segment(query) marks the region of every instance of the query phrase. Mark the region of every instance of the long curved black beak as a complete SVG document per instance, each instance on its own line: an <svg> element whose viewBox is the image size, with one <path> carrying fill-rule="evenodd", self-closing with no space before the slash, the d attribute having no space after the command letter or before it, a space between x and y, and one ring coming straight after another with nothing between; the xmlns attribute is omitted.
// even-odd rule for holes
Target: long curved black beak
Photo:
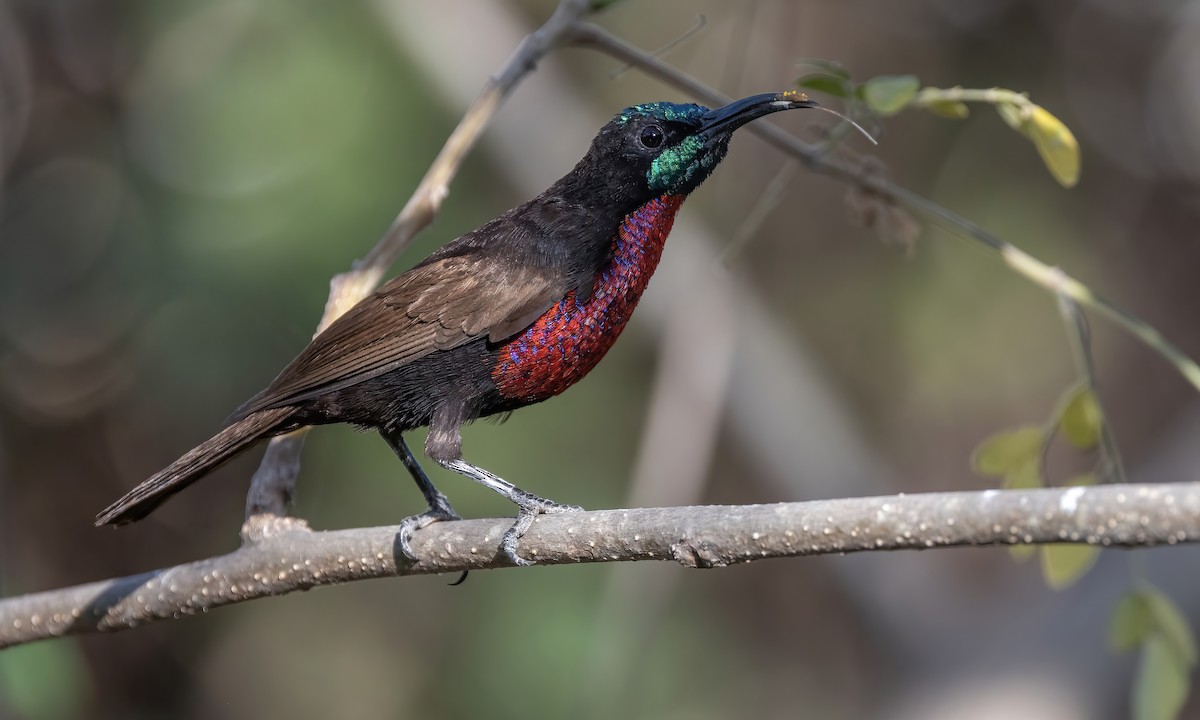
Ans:
<svg viewBox="0 0 1200 720"><path fill-rule="evenodd" d="M792 109L821 107L818 103L810 99L805 94L793 91L779 93L768 93L758 94L734 101L722 107L711 110L702 117L699 132L710 137L720 134L728 134L750 121L775 112Z"/></svg>

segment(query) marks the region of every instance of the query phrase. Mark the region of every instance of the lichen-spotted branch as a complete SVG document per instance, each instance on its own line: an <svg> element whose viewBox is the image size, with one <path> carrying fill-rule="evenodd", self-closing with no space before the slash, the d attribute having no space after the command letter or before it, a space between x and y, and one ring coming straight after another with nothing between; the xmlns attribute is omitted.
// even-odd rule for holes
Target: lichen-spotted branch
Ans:
<svg viewBox="0 0 1200 720"><path fill-rule="evenodd" d="M869 551L1039 543L1078 542L1107 547L1142 547L1200 541L1200 483L1187 483L1009 491L935 493L746 506L703 506L599 511L543 515L522 539L522 551L542 565L669 559L689 567L713 568L770 558ZM510 566L497 546L511 519L440 522L415 533L412 544L418 559L410 561L396 548L396 526L321 532L296 527L250 542L230 554L129 577L0 600L0 647L69 634L127 629L148 622L194 614L230 604L322 586L372 578L491 569Z"/></svg>

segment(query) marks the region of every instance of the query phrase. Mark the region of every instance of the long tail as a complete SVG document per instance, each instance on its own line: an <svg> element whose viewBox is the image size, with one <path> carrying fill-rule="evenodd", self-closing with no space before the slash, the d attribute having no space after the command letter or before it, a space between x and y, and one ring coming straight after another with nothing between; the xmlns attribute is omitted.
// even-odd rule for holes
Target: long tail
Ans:
<svg viewBox="0 0 1200 720"><path fill-rule="evenodd" d="M97 515L96 526L127 524L144 518L170 497L245 449L277 427L294 412L294 408L284 407L258 411L230 425L136 487Z"/></svg>

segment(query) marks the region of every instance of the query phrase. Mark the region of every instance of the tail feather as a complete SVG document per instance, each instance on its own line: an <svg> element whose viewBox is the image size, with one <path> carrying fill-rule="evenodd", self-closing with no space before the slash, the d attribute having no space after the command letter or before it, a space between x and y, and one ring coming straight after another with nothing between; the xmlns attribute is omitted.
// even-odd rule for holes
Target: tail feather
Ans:
<svg viewBox="0 0 1200 720"><path fill-rule="evenodd" d="M230 425L136 487L97 515L95 525L122 525L142 519L170 497L245 449L277 427L295 411L292 407L262 409Z"/></svg>

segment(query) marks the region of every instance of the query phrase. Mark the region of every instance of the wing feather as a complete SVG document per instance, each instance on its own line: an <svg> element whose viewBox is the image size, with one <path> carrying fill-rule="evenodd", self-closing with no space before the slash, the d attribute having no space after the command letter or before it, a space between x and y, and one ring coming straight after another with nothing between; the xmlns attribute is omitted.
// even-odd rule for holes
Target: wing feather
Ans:
<svg viewBox="0 0 1200 720"><path fill-rule="evenodd" d="M520 331L566 295L569 283L562 273L552 268L515 263L490 262L476 251L432 259L389 281L372 295L355 305L315 338L265 390L242 406L232 418L236 420L258 410L288 405L341 389L402 367L436 351L448 350L484 336L496 343Z"/></svg>

